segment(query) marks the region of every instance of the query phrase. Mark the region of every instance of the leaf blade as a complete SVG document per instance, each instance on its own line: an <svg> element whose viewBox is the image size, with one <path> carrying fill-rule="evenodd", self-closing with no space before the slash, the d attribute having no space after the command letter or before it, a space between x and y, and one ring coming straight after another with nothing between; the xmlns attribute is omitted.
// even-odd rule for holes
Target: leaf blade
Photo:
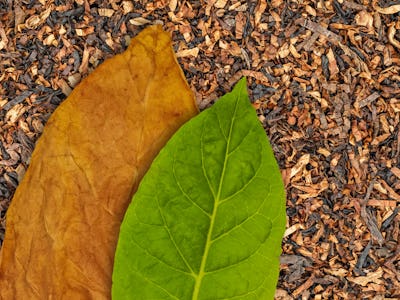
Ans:
<svg viewBox="0 0 400 300"><path fill-rule="evenodd" d="M173 50L170 35L159 25L148 27L132 40L126 51L105 61L80 83L52 115L35 147L29 167L13 198L7 213L7 225L5 237L0 253L0 299L47 299L52 297L58 299L109 299L111 295L113 261L120 225L132 194L157 153L179 127L198 112L194 97L176 60Z"/></svg>
<svg viewBox="0 0 400 300"><path fill-rule="evenodd" d="M210 108L187 123L176 133L161 152L144 178L128 211L141 215L144 211L137 206L157 206L159 211L158 222L162 219L179 253L174 257L172 243L166 240L155 246L156 234L160 228L152 227L139 237L154 241L150 246L157 260L152 262L143 250L133 249L128 241L142 225L126 216L123 223L116 255L114 277L113 296L117 299L130 288L132 297L142 297L143 287L134 282L123 286L117 282L128 272L121 262L128 261L134 265L135 276L149 276L166 288L170 294L180 299L259 299L272 298L278 276L280 245L285 225L285 200L282 180L269 143L248 100L245 79L237 84L232 93L225 95ZM174 271L167 272L161 263L172 253L172 262L186 261L187 274L179 277ZM156 297L152 290L145 288L146 297ZM168 282L154 273L163 274L169 278ZM141 267L138 260L147 261ZM126 255L120 255L123 248ZM271 202L271 194L276 200Z"/></svg>

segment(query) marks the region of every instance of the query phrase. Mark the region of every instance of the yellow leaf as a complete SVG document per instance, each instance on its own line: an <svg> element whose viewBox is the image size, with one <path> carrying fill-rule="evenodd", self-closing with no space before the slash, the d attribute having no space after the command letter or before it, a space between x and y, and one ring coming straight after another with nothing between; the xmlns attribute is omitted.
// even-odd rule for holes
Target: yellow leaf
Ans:
<svg viewBox="0 0 400 300"><path fill-rule="evenodd" d="M113 261L121 221L132 196L140 180L156 155L173 133L185 122L198 112L193 96L173 53L169 35L158 26L150 26L133 39L127 51L106 61L84 80L57 109L49 120L33 153L30 166L15 194L7 214L7 225L4 243L0 255L0 299L109 299L111 295L111 280Z"/></svg>

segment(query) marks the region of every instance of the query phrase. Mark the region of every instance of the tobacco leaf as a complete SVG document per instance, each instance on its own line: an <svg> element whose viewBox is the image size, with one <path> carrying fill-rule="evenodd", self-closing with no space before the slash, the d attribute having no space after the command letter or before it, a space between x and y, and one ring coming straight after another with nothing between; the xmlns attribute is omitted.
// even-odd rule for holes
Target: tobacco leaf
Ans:
<svg viewBox="0 0 400 300"><path fill-rule="evenodd" d="M121 221L138 183L161 148L175 131L185 122L197 113L195 101L172 50L169 34L162 31L161 27L155 26L146 29L132 40L127 51L104 62L86 78L56 110L49 120L36 146L27 172L13 198L7 214L7 225L4 243L0 257L0 299L109 299L111 295L111 279L114 255Z"/></svg>
<svg viewBox="0 0 400 300"><path fill-rule="evenodd" d="M127 211L122 224L114 264L112 293L113 299L273 299L278 277L282 238L285 228L285 191L277 163L265 133L247 96L246 81L242 79L231 93L224 96L209 109L204 111L181 127L161 151L144 177Z"/></svg>

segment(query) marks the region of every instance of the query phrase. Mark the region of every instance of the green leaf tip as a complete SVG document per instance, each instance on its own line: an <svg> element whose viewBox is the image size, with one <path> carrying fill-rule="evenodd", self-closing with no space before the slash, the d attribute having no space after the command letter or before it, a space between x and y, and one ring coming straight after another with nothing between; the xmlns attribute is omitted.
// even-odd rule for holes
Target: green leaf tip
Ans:
<svg viewBox="0 0 400 300"><path fill-rule="evenodd" d="M273 299L279 272L279 260L282 238L285 228L285 192L278 166L266 135L248 98L246 79L242 78L230 93L223 96L210 108L204 111L181 127L161 151L144 177L127 211L121 227L114 265L112 299L181 299L186 300L213 299Z"/></svg>

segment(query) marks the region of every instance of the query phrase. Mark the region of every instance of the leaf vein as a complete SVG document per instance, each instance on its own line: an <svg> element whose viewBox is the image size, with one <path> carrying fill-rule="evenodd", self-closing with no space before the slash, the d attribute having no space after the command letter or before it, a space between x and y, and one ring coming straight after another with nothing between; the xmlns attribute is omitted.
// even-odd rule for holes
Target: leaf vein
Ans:
<svg viewBox="0 0 400 300"><path fill-rule="evenodd" d="M155 285L158 288L163 291L171 297L171 298L179 300L179 298L172 294L162 286L156 282L152 280L148 277L143 274L138 270L136 268L132 268L132 266L129 266L129 267L133 272L134 273L140 274L143 279L151 284Z"/></svg>
<svg viewBox="0 0 400 300"><path fill-rule="evenodd" d="M228 235L231 232L236 228L239 227L247 221L254 216L258 214L259 215L264 216L264 215L259 213L261 208L262 208L265 203L265 202L268 197L269 193L268 193L259 206L256 211L248 216L241 222L232 227L228 230L217 236L213 239L211 241L212 243L216 241L224 236Z"/></svg>
<svg viewBox="0 0 400 300"><path fill-rule="evenodd" d="M234 267L238 265L242 264L249 260L249 259L257 254L261 247L264 243L260 243L258 247L252 252L247 256L243 258L232 264L215 269L214 269L210 271L205 271L206 274L210 274L233 268Z"/></svg>
<svg viewBox="0 0 400 300"><path fill-rule="evenodd" d="M229 146L232 134L234 119L235 121L235 116L237 112L238 103L240 99L238 96L236 98L234 112L232 117L227 141L226 142L226 146L223 166L220 180L216 197L213 192L214 198L214 205L211 219L210 220L210 225L208 230L207 237L198 275L196 279L192 300L197 300L200 290L202 280L205 274L205 269L207 261L209 249L210 249L211 239L212 233L214 229L214 224L217 213L219 203L219 199L221 194L223 182L224 182L225 172L227 164ZM204 170L203 147L201 147L202 151L202 156L203 172ZM202 135L201 140L202 141L204 130L204 125L203 127L203 131Z"/></svg>
<svg viewBox="0 0 400 300"><path fill-rule="evenodd" d="M201 158L202 170L204 177L206 180L209 188L214 198L216 197L215 194L215 192L211 184L206 171L204 164L204 153L203 148L204 150L203 144L203 139L205 128L204 129L205 123L206 122L203 122L202 133L200 139Z"/></svg>
<svg viewBox="0 0 400 300"><path fill-rule="evenodd" d="M225 134L221 125L220 119L218 115L217 116L218 126L226 142L228 139L228 138Z"/></svg>
<svg viewBox="0 0 400 300"><path fill-rule="evenodd" d="M158 205L158 209L160 213L164 226L164 227L168 234L171 240L179 255L185 264L188 269L189 269L192 276L195 274L192 268L181 251L176 242L170 230L166 221L160 205L158 195L155 195L156 200Z"/></svg>
<svg viewBox="0 0 400 300"><path fill-rule="evenodd" d="M252 176L249 180L244 186L234 193L219 201L219 204L222 204L227 201L234 197L238 194L244 191L255 179L256 178L263 178L256 175L258 174L261 167L261 163L260 165L257 169L253 177Z"/></svg>
<svg viewBox="0 0 400 300"><path fill-rule="evenodd" d="M175 153L174 152L173 165L173 172L172 172L176 183L179 189L185 197L186 198L198 208L205 214L209 217L211 217L210 213L209 213L198 204L185 192L178 179L176 175L175 163L176 159Z"/></svg>
<svg viewBox="0 0 400 300"><path fill-rule="evenodd" d="M151 253L145 248L138 243L132 236L130 239L130 240L146 253L148 255L152 257L163 264L172 269L178 272L185 274L192 275L191 273L184 271L173 266L162 260L158 257ZM141 272L140 274L142 274Z"/></svg>
<svg viewBox="0 0 400 300"><path fill-rule="evenodd" d="M236 147L229 151L228 156L229 156L235 152L236 150L240 148L240 147L244 142L246 138L251 134L249 133L253 133L254 132L254 128L253 130L248 130L248 131L244 137L242 138L240 142Z"/></svg>

